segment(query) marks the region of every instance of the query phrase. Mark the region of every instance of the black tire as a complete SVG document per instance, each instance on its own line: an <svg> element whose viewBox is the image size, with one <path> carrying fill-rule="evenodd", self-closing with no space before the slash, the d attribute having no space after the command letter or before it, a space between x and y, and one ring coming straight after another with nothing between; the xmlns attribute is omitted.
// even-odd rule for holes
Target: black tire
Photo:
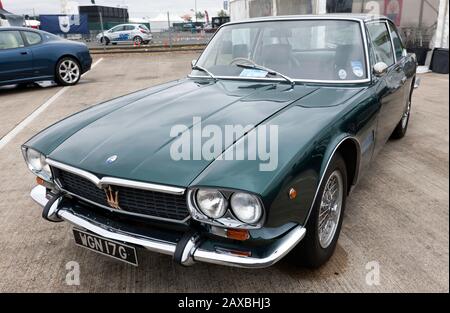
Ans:
<svg viewBox="0 0 450 313"><path fill-rule="evenodd" d="M143 43L143 39L139 36L135 36L133 39L133 43L138 45L142 45Z"/></svg>
<svg viewBox="0 0 450 313"><path fill-rule="evenodd" d="M414 80L411 87L410 97L408 98L408 102L406 105L405 111L401 119L395 129L391 135L390 139L392 139L397 140L402 138L406 135L409 123L409 121L411 113L412 93L414 86Z"/></svg>
<svg viewBox="0 0 450 313"><path fill-rule="evenodd" d="M100 44L105 44L107 47L110 43L110 42L109 38L105 37L102 37L100 41L102 43Z"/></svg>
<svg viewBox="0 0 450 313"><path fill-rule="evenodd" d="M81 67L79 63L75 58L69 57L65 57L61 59L60 59L57 64L55 70L55 77L56 83L62 86L72 86L78 83L81 77ZM71 70L70 74L70 79L67 79L65 75L61 73L62 65L64 64L73 64L74 66ZM76 78L75 75L75 70L77 73Z"/></svg>
<svg viewBox="0 0 450 313"><path fill-rule="evenodd" d="M304 266L310 268L318 268L327 262L334 253L341 229L345 209L347 194L347 171L345 161L339 153L336 153L331 161L322 181L318 194L306 225L306 233L305 237L293 251L290 259L297 265ZM322 245L319 238L319 213L325 188L331 176L335 177L336 173L340 173L342 180L342 191L340 212L337 224L334 233L325 248Z"/></svg>

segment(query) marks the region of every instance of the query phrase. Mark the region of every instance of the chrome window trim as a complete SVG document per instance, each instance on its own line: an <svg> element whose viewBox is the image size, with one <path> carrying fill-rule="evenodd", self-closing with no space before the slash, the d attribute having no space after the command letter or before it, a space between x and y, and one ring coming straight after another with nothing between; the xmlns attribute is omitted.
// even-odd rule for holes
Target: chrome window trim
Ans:
<svg viewBox="0 0 450 313"><path fill-rule="evenodd" d="M367 77L360 80L350 80L346 81L334 80L319 80L297 79L293 79L294 82L303 83L313 83L336 84L352 84L367 83L372 81L372 71L370 66L369 49L365 25L366 23L364 19L353 17L343 17L322 15L320 16L301 16L285 17L263 18L259 18L235 22L229 22L219 27L219 28L211 38L209 42L214 38L221 28L226 26L250 23L267 22L280 21L325 20L353 21L359 23L362 37L364 44L364 52L365 56ZM214 76L219 79L232 80L249 80L270 81L281 82L285 81L284 79L268 78L257 78L233 76ZM206 76L190 75L189 73L188 78L209 78ZM198 60L201 58L206 49L206 47L197 59ZM378 19L382 20L383 18Z"/></svg>
<svg viewBox="0 0 450 313"><path fill-rule="evenodd" d="M394 63L388 66L388 70L389 69L397 64L397 58L395 52L395 47L393 42L391 33L390 32L390 28L388 24L388 20L386 19L382 20L372 20L364 24L373 24L377 23L381 24L385 24L386 27L389 34L390 42L391 42L392 52L394 59ZM372 49L374 49L373 46ZM371 41L372 43L372 38Z"/></svg>
<svg viewBox="0 0 450 313"><path fill-rule="evenodd" d="M54 160L47 158L46 160L49 165L69 172L78 175L87 179L93 183L99 188L103 186L114 185L125 187L129 187L144 190L159 192L177 195L183 195L185 192L185 188L176 187L164 185L128 180L119 178L109 177L104 177L100 179L95 175L87 171L82 170Z"/></svg>
<svg viewBox="0 0 450 313"><path fill-rule="evenodd" d="M405 57L403 56L399 59L397 57L395 46L392 35L392 31L393 33L394 31L401 42L403 50L404 48L404 43L403 43L399 33L398 33L397 29L392 27L391 24L396 25L391 21L386 20L385 22L386 22L388 28L391 41L393 49L394 57L396 65L400 59L401 60Z"/></svg>

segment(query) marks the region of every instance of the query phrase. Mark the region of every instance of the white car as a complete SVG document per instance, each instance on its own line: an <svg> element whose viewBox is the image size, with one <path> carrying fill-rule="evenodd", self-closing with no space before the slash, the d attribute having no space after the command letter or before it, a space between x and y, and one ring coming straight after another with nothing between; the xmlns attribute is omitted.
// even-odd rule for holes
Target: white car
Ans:
<svg viewBox="0 0 450 313"><path fill-rule="evenodd" d="M128 43L131 42L138 45L143 44L147 44L152 41L153 37L149 29L145 25L139 24L121 24L110 29L104 32L97 35L97 40L101 43L107 45L111 43L116 44L120 42Z"/></svg>

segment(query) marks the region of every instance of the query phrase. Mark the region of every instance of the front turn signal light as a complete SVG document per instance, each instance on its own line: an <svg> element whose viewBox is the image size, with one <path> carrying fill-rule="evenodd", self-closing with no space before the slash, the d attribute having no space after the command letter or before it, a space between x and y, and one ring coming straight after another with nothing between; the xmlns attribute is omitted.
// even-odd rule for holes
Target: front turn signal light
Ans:
<svg viewBox="0 0 450 313"><path fill-rule="evenodd" d="M249 239L250 236L248 230L244 229L227 229L226 232L227 238L232 239L243 241Z"/></svg>

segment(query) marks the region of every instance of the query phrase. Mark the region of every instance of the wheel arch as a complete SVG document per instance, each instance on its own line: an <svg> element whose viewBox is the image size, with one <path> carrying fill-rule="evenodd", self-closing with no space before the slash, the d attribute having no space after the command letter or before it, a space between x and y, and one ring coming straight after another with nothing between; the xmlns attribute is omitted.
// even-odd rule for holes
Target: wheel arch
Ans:
<svg viewBox="0 0 450 313"><path fill-rule="evenodd" d="M64 58L68 57L74 59L78 64L79 65L81 66L81 63L79 59L76 55L68 53L64 53L66 54L61 55L57 60L55 64L55 70L57 66L60 61Z"/></svg>
<svg viewBox="0 0 450 313"><path fill-rule="evenodd" d="M323 159L319 176L320 178L316 188L315 194L310 207L308 214L304 223L306 225L313 209L326 172L332 160L336 153L340 153L346 163L348 183L347 186L347 194L349 194L352 188L356 183L358 179L361 156L361 146L357 138L351 135L344 135L333 141L328 147Z"/></svg>

